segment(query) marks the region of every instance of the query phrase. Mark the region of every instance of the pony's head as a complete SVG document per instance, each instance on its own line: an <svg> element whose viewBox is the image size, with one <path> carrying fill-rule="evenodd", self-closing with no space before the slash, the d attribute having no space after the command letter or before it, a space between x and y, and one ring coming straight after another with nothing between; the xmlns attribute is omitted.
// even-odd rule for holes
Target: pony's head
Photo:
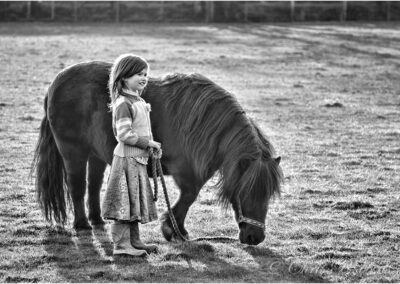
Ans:
<svg viewBox="0 0 400 284"><path fill-rule="evenodd" d="M256 245L263 241L265 237L265 221L269 202L271 197L278 192L274 192L280 187L278 187L281 171L279 165L280 157L273 159L262 159L252 162L252 164L246 168L242 167L244 186L245 188L248 183L248 194L242 194L235 200L232 203L235 213L235 217L240 230L239 237L240 242L251 245ZM254 181L249 180L246 175L252 175L253 171L255 173L254 177Z"/></svg>
<svg viewBox="0 0 400 284"><path fill-rule="evenodd" d="M248 131L241 131L237 133L235 139L229 141L231 147L238 149L242 149L241 153L235 153L237 158L231 155L226 155L222 167L223 182L221 190L219 194L220 200L225 205L231 204L235 213L235 218L239 227L239 239L241 243L252 245L257 245L265 239L265 221L270 200L276 195L280 194L280 187L283 177L282 171L279 165L281 157L274 157L274 150L272 146L252 120L249 119L252 136Z"/></svg>

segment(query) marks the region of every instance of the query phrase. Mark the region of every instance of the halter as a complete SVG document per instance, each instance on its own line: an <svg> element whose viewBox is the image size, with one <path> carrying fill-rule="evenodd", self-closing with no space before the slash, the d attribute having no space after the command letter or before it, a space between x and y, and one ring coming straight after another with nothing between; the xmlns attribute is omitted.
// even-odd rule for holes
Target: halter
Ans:
<svg viewBox="0 0 400 284"><path fill-rule="evenodd" d="M238 220L237 222L238 224L243 223L247 223L254 226L258 227L264 230L265 230L265 224L262 222L249 218L243 216L242 210L239 198L238 196L236 199L236 201L238 209Z"/></svg>

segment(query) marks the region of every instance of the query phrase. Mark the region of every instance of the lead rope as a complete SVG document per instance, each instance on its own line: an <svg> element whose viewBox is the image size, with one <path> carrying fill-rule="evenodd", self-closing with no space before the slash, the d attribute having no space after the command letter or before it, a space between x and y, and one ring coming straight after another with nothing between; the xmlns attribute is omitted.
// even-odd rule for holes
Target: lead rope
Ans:
<svg viewBox="0 0 400 284"><path fill-rule="evenodd" d="M184 236L181 232L179 228L171 207L168 194L164 177L163 173L160 159L156 157L156 156L151 148L150 153L152 160L152 169L154 184L154 201L158 200L157 196L158 192L157 172L159 174L165 198L165 201L167 205L168 212L174 231L180 239L184 242L190 242L206 240L221 241L228 241L235 242L236 239L228 237L203 237L190 240Z"/></svg>
<svg viewBox="0 0 400 284"><path fill-rule="evenodd" d="M152 148L150 148L150 154L152 161L152 172L154 187L154 199L153 197L154 202L157 202L158 200L158 190L157 173L157 169L156 162L157 164L156 158L155 156Z"/></svg>
<svg viewBox="0 0 400 284"><path fill-rule="evenodd" d="M189 241L180 231L173 213L170 203L164 177L160 160L154 153L153 149L150 149L150 153L152 160L152 170L154 185L154 201L158 201L158 188L157 173L159 174L167 206L168 212L173 228L175 232L182 241Z"/></svg>

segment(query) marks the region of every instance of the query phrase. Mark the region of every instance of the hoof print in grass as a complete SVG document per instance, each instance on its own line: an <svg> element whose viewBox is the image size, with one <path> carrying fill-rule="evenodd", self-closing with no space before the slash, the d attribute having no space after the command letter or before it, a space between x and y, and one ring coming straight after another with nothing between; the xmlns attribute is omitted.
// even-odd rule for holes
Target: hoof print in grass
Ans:
<svg viewBox="0 0 400 284"><path fill-rule="evenodd" d="M190 260L191 258L190 256L184 253L179 253L177 254L171 253L167 254L162 258L166 261L175 261L186 260Z"/></svg>
<svg viewBox="0 0 400 284"><path fill-rule="evenodd" d="M20 120L27 121L32 121L36 119L32 116L30 115L26 116L24 116L19 118Z"/></svg>
<svg viewBox="0 0 400 284"><path fill-rule="evenodd" d="M382 193L387 191L387 189L382 187L375 187L371 188L367 188L366 191L370 193Z"/></svg>
<svg viewBox="0 0 400 284"><path fill-rule="evenodd" d="M342 108L345 106L341 103L337 102L333 103L328 103L324 105L324 107L331 108Z"/></svg>
<svg viewBox="0 0 400 284"><path fill-rule="evenodd" d="M382 219L391 216L391 215L390 211L386 211L368 210L359 210L361 211L349 212L349 216L354 219L361 220L373 220Z"/></svg>
<svg viewBox="0 0 400 284"><path fill-rule="evenodd" d="M325 200L327 201L323 201L316 203L314 203L313 206L315 208L323 208L330 207L333 202L332 200Z"/></svg>
<svg viewBox="0 0 400 284"><path fill-rule="evenodd" d="M7 276L9 277L5 278L5 283L10 283L15 282L13 283L19 282L36 283L38 283L40 279L36 278L32 278L16 276Z"/></svg>
<svg viewBox="0 0 400 284"><path fill-rule="evenodd" d="M341 265L337 263L332 261L333 260L330 260L324 264L323 267L324 269L333 271L334 272L339 272L341 269Z"/></svg>
<svg viewBox="0 0 400 284"><path fill-rule="evenodd" d="M333 205L333 208L339 210L354 210L368 208L373 208L374 206L368 202L354 201L352 202L338 202Z"/></svg>
<svg viewBox="0 0 400 284"><path fill-rule="evenodd" d="M95 279L104 278L104 277L106 273L103 271L98 271L96 272L91 274L90 277L90 278Z"/></svg>

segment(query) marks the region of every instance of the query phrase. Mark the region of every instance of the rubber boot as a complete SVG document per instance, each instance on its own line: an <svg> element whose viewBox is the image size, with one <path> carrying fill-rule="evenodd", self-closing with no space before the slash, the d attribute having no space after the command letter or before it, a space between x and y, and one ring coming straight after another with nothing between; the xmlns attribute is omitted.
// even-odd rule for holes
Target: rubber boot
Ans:
<svg viewBox="0 0 400 284"><path fill-rule="evenodd" d="M118 255L125 254L133 256L143 256L147 255L147 254L145 250L135 249L137 248L132 247L130 240L130 228L129 223L113 223L115 224L111 224L111 232L114 245L113 251L113 255Z"/></svg>
<svg viewBox="0 0 400 284"><path fill-rule="evenodd" d="M146 245L141 241L140 236L139 230L139 226L138 222L131 222L130 225L131 243L133 247L137 249L144 250L148 253L157 253L158 249L156 245Z"/></svg>

